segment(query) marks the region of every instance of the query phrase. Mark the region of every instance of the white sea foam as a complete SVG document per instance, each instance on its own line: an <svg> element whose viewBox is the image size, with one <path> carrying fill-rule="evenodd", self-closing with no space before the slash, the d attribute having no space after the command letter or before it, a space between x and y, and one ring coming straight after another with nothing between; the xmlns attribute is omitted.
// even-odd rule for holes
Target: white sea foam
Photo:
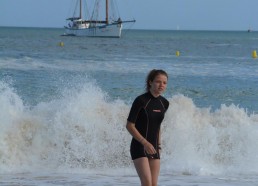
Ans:
<svg viewBox="0 0 258 186"><path fill-rule="evenodd" d="M164 139L165 148L164 163L168 170L183 172L187 174L232 174L236 173L243 174L257 172L258 167L255 163L258 159L255 146L258 145L257 137L258 129L257 115L248 115L243 108L240 108L234 105L229 106L221 105L221 108L212 113L209 108L200 108L196 107L190 98L180 95L178 96L174 96L170 101L171 106L168 112L164 126L165 126Z"/></svg>
<svg viewBox="0 0 258 186"><path fill-rule="evenodd" d="M64 90L61 98L47 102L42 102L33 107L26 107L22 100L9 84L0 82L0 98L1 102L0 109L0 169L2 173L11 172L55 171L64 172L96 172L103 169L110 169L119 172L123 169L133 170L129 152L129 148L131 137L125 128L126 119L130 108L123 100L110 101L107 94L94 84L86 83L79 89ZM226 106L221 104L221 108L213 112L208 108L198 108L189 97L178 95L169 98L170 106L162 126L162 145L163 149L162 160L162 173L170 174L205 175L216 175L247 174L258 173L257 161L258 129L258 114L248 115L245 110L234 105Z"/></svg>

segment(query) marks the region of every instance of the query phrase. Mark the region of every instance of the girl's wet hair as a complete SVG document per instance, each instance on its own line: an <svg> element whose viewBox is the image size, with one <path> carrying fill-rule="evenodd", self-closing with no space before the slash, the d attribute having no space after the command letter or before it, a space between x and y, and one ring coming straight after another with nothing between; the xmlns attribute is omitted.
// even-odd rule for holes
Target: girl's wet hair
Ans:
<svg viewBox="0 0 258 186"><path fill-rule="evenodd" d="M146 89L147 93L150 89L150 85L149 82L153 82L153 80L157 77L155 76L161 75L165 75L168 79L168 75L164 70L158 69L159 70L154 69L150 71L146 79L145 91Z"/></svg>

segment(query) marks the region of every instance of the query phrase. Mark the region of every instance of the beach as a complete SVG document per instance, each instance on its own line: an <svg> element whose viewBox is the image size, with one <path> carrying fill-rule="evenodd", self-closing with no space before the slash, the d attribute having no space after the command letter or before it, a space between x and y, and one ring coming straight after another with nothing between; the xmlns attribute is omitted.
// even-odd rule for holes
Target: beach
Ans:
<svg viewBox="0 0 258 186"><path fill-rule="evenodd" d="M2 175L0 183L2 185L14 186L15 185L30 185L35 186L54 185L69 185L78 186L82 185L97 186L104 186L119 185L123 186L132 185L139 185L139 178L134 175L130 174L124 175L96 174L73 174L75 173L67 174L51 174L46 173L34 174L28 174L24 173L22 174L12 174ZM257 184L257 176L252 176L235 177L233 176L229 177L205 176L178 175L167 175L161 174L159 180L159 185L164 186L197 186L195 185L202 186L243 186L241 185L253 186Z"/></svg>

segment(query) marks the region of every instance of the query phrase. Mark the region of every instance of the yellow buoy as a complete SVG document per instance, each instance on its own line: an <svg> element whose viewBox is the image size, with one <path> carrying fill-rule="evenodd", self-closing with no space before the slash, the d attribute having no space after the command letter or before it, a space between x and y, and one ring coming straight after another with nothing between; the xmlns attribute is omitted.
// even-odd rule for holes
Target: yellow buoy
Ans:
<svg viewBox="0 0 258 186"><path fill-rule="evenodd" d="M65 43L61 42L60 41L59 46L63 47L65 45L63 44Z"/></svg>
<svg viewBox="0 0 258 186"><path fill-rule="evenodd" d="M176 51L176 55L177 57L180 56L180 52L178 51Z"/></svg>
<svg viewBox="0 0 258 186"><path fill-rule="evenodd" d="M253 58L257 58L257 54L256 50L253 50L252 55Z"/></svg>

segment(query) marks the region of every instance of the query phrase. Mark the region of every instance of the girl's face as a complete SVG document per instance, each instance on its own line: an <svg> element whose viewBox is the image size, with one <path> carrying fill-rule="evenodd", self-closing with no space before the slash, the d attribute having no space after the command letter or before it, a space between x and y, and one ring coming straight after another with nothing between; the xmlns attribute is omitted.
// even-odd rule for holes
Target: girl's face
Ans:
<svg viewBox="0 0 258 186"><path fill-rule="evenodd" d="M150 86L150 90L151 92L154 96L158 96L163 93L166 89L167 85L167 77L165 75L161 74L159 76L158 74L152 82L151 81L149 82Z"/></svg>

